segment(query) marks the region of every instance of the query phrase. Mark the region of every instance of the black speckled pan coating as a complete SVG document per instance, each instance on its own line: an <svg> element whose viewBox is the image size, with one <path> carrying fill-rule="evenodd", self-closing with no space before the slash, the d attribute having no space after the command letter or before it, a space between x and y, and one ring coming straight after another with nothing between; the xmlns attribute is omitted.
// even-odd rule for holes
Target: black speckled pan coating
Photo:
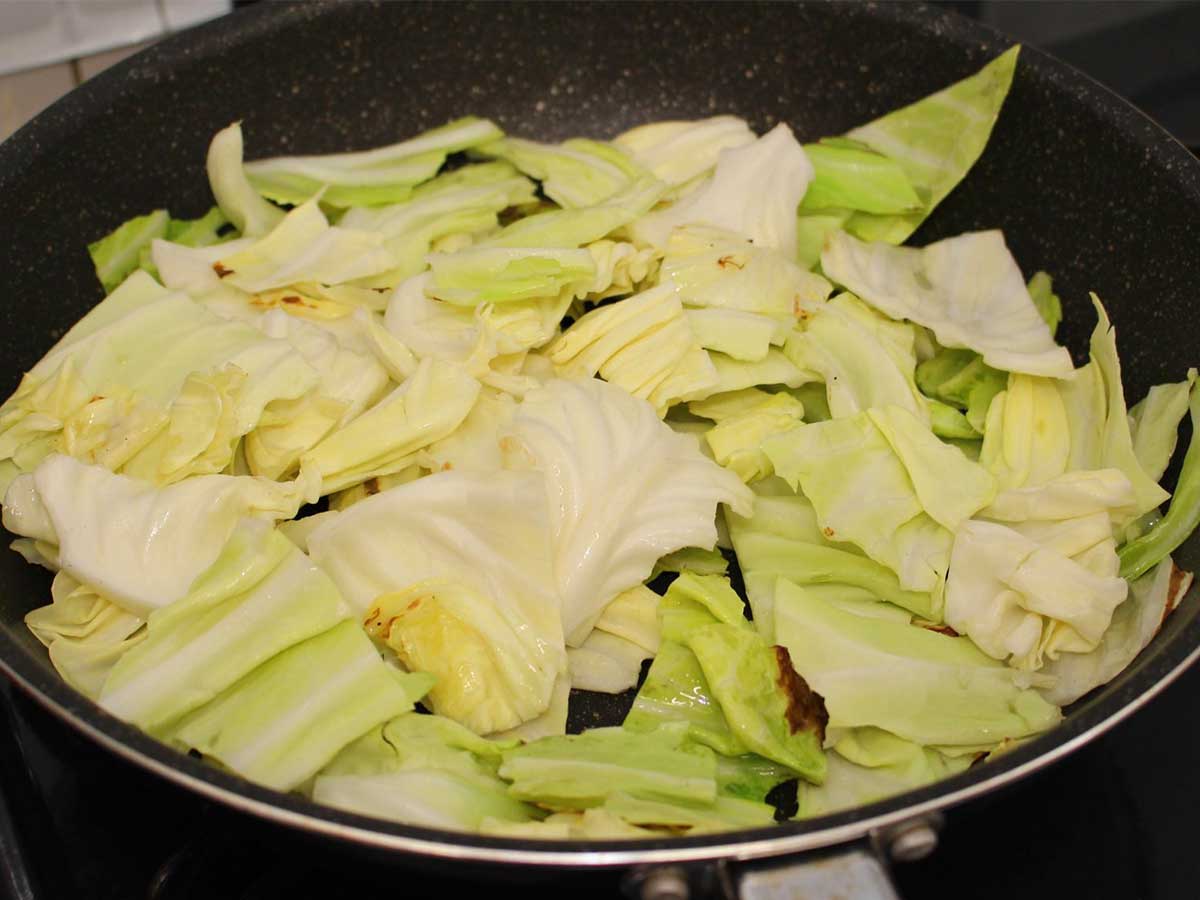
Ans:
<svg viewBox="0 0 1200 900"><path fill-rule="evenodd" d="M1003 37L936 10L908 4L826 5L480 5L367 3L332 6L267 4L175 37L104 73L45 112L0 148L0 388L7 392L59 334L100 298L85 247L127 217L165 206L178 215L199 215L210 203L202 162L211 133L241 118L250 156L356 149L400 139L468 112L489 116L516 134L543 139L608 135L649 120L734 112L761 129L786 120L803 140L838 133L971 73L1009 45ZM914 239L918 243L970 229L1001 227L1024 270L1048 269L1065 301L1064 335L1078 354L1092 326L1087 290L1099 292L1117 326L1130 399L1200 361L1196 313L1200 290L1200 165L1149 120L1082 76L1031 49L1026 51L992 142L975 170ZM25 611L48 600L46 579L13 554L0 554L0 659L41 697L141 752L208 784L328 821L366 823L255 787L176 755L101 713L61 683L20 621ZM1082 703L1062 727L987 767L992 773L1020 765L1102 721L1174 668L1200 641L1194 594L1138 663L1101 694ZM875 807L884 810L931 797L981 776L973 772ZM864 813L855 811L785 828L800 832L846 824ZM517 848L523 842L454 837L459 843ZM593 724L605 706L578 707L577 724ZM380 825L388 833L445 837L419 829ZM658 847L696 847L709 838L658 843ZM1194 547L1181 558L1193 567L1199 561Z"/></svg>

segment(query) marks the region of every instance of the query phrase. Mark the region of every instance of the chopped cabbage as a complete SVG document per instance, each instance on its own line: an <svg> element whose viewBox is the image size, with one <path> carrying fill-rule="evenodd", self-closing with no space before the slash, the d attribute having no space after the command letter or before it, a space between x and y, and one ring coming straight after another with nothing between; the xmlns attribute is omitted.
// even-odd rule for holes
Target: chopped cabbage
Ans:
<svg viewBox="0 0 1200 900"><path fill-rule="evenodd" d="M797 817L848 809L946 778L1057 725L1062 709L1131 666L1192 582L1169 556L1200 522L1200 438L1192 437L1172 498L1164 489L1185 409L1200 420L1195 370L1128 406L1114 329L1099 302L1088 362L1077 369L1055 336L1067 308L1045 271L1025 281L1000 231L976 231L920 247L900 247L978 160L1010 88L1019 50L1014 47L965 80L844 134L799 143L786 122L759 136L737 116L645 123L611 139L536 143L472 116L375 150L246 161L239 122L214 135L205 165L215 206L193 221L145 210L87 247L105 297L59 339L0 408L0 487L13 550L53 574L48 598L31 603L25 621L64 680L105 709L171 746L268 787L392 822L533 840L650 839L759 827L792 814L780 785L795 783ZM581 720L576 691L610 692L626 720Z"/></svg>

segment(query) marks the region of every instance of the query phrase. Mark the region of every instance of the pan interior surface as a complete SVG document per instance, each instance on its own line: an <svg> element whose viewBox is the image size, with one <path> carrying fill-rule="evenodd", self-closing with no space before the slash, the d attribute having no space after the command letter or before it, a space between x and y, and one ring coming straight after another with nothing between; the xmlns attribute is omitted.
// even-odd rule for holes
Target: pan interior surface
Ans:
<svg viewBox="0 0 1200 900"><path fill-rule="evenodd" d="M131 216L166 206L178 216L201 215L211 204L202 163L211 134L241 119L251 156L361 149L391 142L468 113L490 117L511 134L542 140L608 135L648 121L732 113L761 131L786 120L802 141L837 134L970 74L1009 45L1002 37L937 10L911 5L489 5L360 4L264 5L168 39L73 92L0 147L0 249L6 292L0 311L5 395L60 334L102 297L85 246ZM1192 306L1200 288L1200 164L1154 124L1086 78L1028 47L985 156L911 241L917 245L969 230L1001 228L1023 271L1048 270L1064 303L1063 339L1079 357L1093 322L1087 292L1097 291L1118 329L1127 395L1139 399L1152 384L1179 378L1190 361ZM462 835L379 822L271 792L178 755L106 714L62 683L22 619L48 597L48 578L12 553L0 555L0 664L40 700L113 750L211 797L294 826L376 847L454 860L578 866L773 854L832 844L926 810L961 801L1059 757L1130 712L1196 656L1200 641L1200 599L1194 589L1142 657L1106 688L1076 705L1063 725L985 767L869 807L758 831L630 844L607 842L563 845ZM1193 540L1176 554L1183 568L1200 566L1200 549Z"/></svg>

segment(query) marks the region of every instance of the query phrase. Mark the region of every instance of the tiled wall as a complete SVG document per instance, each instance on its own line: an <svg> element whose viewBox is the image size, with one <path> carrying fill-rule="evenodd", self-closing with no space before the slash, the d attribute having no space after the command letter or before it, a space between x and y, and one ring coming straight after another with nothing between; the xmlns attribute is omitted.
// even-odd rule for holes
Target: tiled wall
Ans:
<svg viewBox="0 0 1200 900"><path fill-rule="evenodd" d="M0 0L0 141L9 136L33 116L76 85L164 35L223 14L231 8L232 0Z"/></svg>

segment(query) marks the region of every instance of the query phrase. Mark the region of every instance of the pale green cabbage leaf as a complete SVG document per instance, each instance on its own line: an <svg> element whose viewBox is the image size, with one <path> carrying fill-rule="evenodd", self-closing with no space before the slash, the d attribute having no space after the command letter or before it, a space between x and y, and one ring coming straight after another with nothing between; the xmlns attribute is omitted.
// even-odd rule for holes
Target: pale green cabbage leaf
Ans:
<svg viewBox="0 0 1200 900"><path fill-rule="evenodd" d="M376 726L407 711L425 694L434 679L426 674L403 674L388 666L356 622L345 620L327 630L288 648L249 673L206 704L185 717L171 729L171 738L257 783L280 790L290 790L308 780L348 744Z"/></svg>
<svg viewBox="0 0 1200 900"><path fill-rule="evenodd" d="M774 611L776 640L788 649L798 673L826 700L830 728L877 727L917 744L973 747L1036 734L1057 724L1062 714L1027 685L1029 677L988 657L966 637L952 637L909 624L855 615L809 595L806 590L781 578L776 591Z"/></svg>
<svg viewBox="0 0 1200 900"><path fill-rule="evenodd" d="M224 432L239 437L252 429L271 400L300 397L316 385L318 374L283 341L270 339L252 326L223 320L179 293L164 292L145 273L135 273L66 335L25 375L19 388L0 408L0 459L12 459L18 470L29 471L51 452L59 451L118 470L163 431L199 429L196 434ZM233 397L226 391L220 402L197 406L190 397L180 397L190 378L221 379L216 373L231 366L246 374ZM213 444L192 435L186 443L201 454ZM176 445L171 473L189 464ZM226 422L225 409L231 403L232 422ZM223 392L209 381L218 395Z"/></svg>
<svg viewBox="0 0 1200 900"><path fill-rule="evenodd" d="M1086 552L1107 542L1108 564L1101 564L1099 572L1073 558L1076 547L1056 548L1051 541L1039 541L1008 526L984 521L968 521L956 533L946 589L946 621L955 630L970 637L985 652L998 659L1009 660L1017 669L1041 669L1044 654L1053 659L1061 652L1088 652L1096 647L1110 623L1114 611L1125 599L1129 585L1117 575L1117 559L1108 516L1101 512L1097 528L1083 538ZM1068 539L1080 541L1079 530Z"/></svg>
<svg viewBox="0 0 1200 900"><path fill-rule="evenodd" d="M4 497L4 525L12 532L55 545L60 569L128 611L141 616L182 599L195 578L211 566L240 521L247 516L268 520L293 518L302 504L316 499L314 479L306 473L293 483L280 483L258 478L221 475L196 476L162 488L60 455L51 456L31 474L19 476Z"/></svg>
<svg viewBox="0 0 1200 900"><path fill-rule="evenodd" d="M1185 596L1192 583L1193 575L1182 570L1168 556L1146 573L1130 583L1128 598L1115 609L1109 626L1095 649L1085 653L1064 653L1056 659L1047 661L1040 672L1055 679L1054 683L1041 691L1047 700L1060 706L1070 705L1093 689L1109 682L1125 669L1158 632L1167 617Z"/></svg>
<svg viewBox="0 0 1200 900"><path fill-rule="evenodd" d="M897 162L859 142L842 138L827 138L817 143L804 145L804 151L814 168L814 178L803 198L800 208L805 211L832 209L858 210L879 215L895 215L922 211L925 205L914 189L903 169Z"/></svg>
<svg viewBox="0 0 1200 900"><path fill-rule="evenodd" d="M917 388L914 378L916 364L914 327L907 323L896 322L876 312L853 295L842 293L816 310L805 322L803 329L793 332L787 341L784 353L800 369L816 373L825 382L830 415L835 418L851 416L874 407L901 406L925 423L930 419L928 404Z"/></svg>
<svg viewBox="0 0 1200 900"><path fill-rule="evenodd" d="M208 703L275 655L336 625L346 617L346 607L331 580L286 539L262 522L249 522L235 530L214 563L193 581L184 596L154 611L148 616L146 637L119 659L105 682L98 701L105 710L153 734L165 737L182 716Z"/></svg>
<svg viewBox="0 0 1200 900"><path fill-rule="evenodd" d="M377 232L330 225L315 198L291 210L272 230L250 245L222 255L213 263L214 273L222 280L251 293L281 288L300 282L335 284L367 278L389 270L395 265L395 259L385 246L383 235Z"/></svg>
<svg viewBox="0 0 1200 900"><path fill-rule="evenodd" d="M466 418L473 407L480 391L479 383L458 366L435 359L422 360L412 376L344 427L332 432L301 456L301 467L310 467L322 477L322 493L329 493L377 476L398 472L414 462L416 452L453 433Z"/></svg>
<svg viewBox="0 0 1200 900"><path fill-rule="evenodd" d="M884 243L865 243L845 233L832 234L822 254L821 263L826 276L894 319L907 319L932 329L943 347L967 347L980 353L987 364L1006 371L1057 377L1069 375L1073 368L1068 350L1058 346L1034 304L1021 272L1007 247L1000 230L962 234L921 248L894 247Z"/></svg>
<svg viewBox="0 0 1200 900"><path fill-rule="evenodd" d="M23 620L36 637L47 647L51 663L67 683L93 700L98 696L111 668L125 652L145 637L145 619L120 607L61 570L55 577L51 585L52 604L31 610Z"/></svg>
<svg viewBox="0 0 1200 900"><path fill-rule="evenodd" d="M789 127L782 123L752 143L722 150L710 180L667 208L650 213L634 223L630 229L635 239L665 249L674 228L691 225L707 225L727 230L753 241L755 245L780 250L790 258L796 245L796 210L813 176L813 168Z"/></svg>
<svg viewBox="0 0 1200 900"><path fill-rule="evenodd" d="M597 374L635 397L648 400L661 415L688 394L701 392L717 382L716 371L690 325L673 284L666 283L588 312L546 346L545 354L554 363L556 372L563 377L589 377Z"/></svg>
<svg viewBox="0 0 1200 900"><path fill-rule="evenodd" d="M971 514L991 501L995 494L995 482L982 468L939 440L909 412L898 407L883 407L850 417L801 426L767 440L762 447L779 475L794 487L798 486L812 503L826 538L855 543L871 558L893 569L905 590L938 593L948 567L954 529Z"/></svg>
<svg viewBox="0 0 1200 900"><path fill-rule="evenodd" d="M788 393L768 393L757 388L749 388L687 404L689 411L702 417L714 419L715 423L703 436L717 462L733 471L747 484L774 474L773 464L761 448L767 438L786 432L802 423L804 412L803 404Z"/></svg>
<svg viewBox="0 0 1200 900"><path fill-rule="evenodd" d="M612 143L631 154L634 159L660 179L675 187L681 187L706 174L716 165L722 150L740 147L755 141L756 137L743 119L728 114L694 121L659 121L636 127L617 136Z"/></svg>
<svg viewBox="0 0 1200 900"><path fill-rule="evenodd" d="M551 809L582 809L602 805L610 795L619 791L640 799L713 803L717 798L716 761L710 749L683 743L687 730L662 728L650 733L635 733L619 727L593 728L579 734L545 738L504 752L499 774L511 783L509 795Z"/></svg>
<svg viewBox="0 0 1200 900"><path fill-rule="evenodd" d="M798 788L798 809L795 818L808 818L865 805L937 781L966 770L974 761L971 755L952 757L903 739L878 728L864 727L846 730L833 745L828 755L828 774L821 786L801 783Z"/></svg>
<svg viewBox="0 0 1200 900"><path fill-rule="evenodd" d="M708 309L717 308L764 315L791 326L820 308L833 289L826 279L795 264L785 252L760 245L734 232L717 227L692 225L675 229L666 244L660 279L671 281L677 286L682 302L689 307Z"/></svg>
<svg viewBox="0 0 1200 900"><path fill-rule="evenodd" d="M245 176L260 194L281 203L302 204L319 194L323 203L335 207L396 203L407 198L415 186L434 177L449 154L494 141L502 136L501 131L489 120L467 116L399 143L364 151L311 156L278 157L253 161L244 165Z"/></svg>
<svg viewBox="0 0 1200 900"><path fill-rule="evenodd" d="M480 155L497 157L508 161L523 173L539 181L546 196L562 207L571 209L596 205L606 200L633 180L646 174L645 170L621 149L614 145L585 139L571 139L558 145L546 144L518 138L507 137L476 149Z"/></svg>
<svg viewBox="0 0 1200 900"><path fill-rule="evenodd" d="M552 539L543 479L535 473L444 471L363 499L321 525L308 538L309 555L335 580L356 615L411 668L432 673L439 679L429 696L433 709L485 734L513 728L542 714L550 705L555 681L566 665L552 552Z"/></svg>
<svg viewBox="0 0 1200 900"><path fill-rule="evenodd" d="M99 280L106 294L110 293L141 265L142 254L150 245L153 239L165 237L170 220L168 211L160 209L139 217L129 219L103 238L87 246Z"/></svg>
<svg viewBox="0 0 1200 900"><path fill-rule="evenodd" d="M1173 455L1177 444L1179 424L1187 413L1190 394L1197 377L1197 369L1189 369L1185 380L1181 382L1156 385L1151 388L1146 397L1129 410L1129 415L1134 455L1148 477L1156 481L1161 479Z"/></svg>
<svg viewBox="0 0 1200 900"><path fill-rule="evenodd" d="M244 163L244 143L240 122L236 122L216 133L210 143L206 160L206 167L210 188L218 207L239 232L249 238L257 237L272 230L284 216L284 212L259 195L248 179Z"/></svg>
<svg viewBox="0 0 1200 900"><path fill-rule="evenodd" d="M847 132L846 137L865 145L899 165L923 203L919 211L894 215L874 215L864 212L853 214L846 226L848 231L865 240L881 240L896 244L902 243L947 195L960 182L983 152L1010 88L1020 47L1012 47L974 74L942 90Z"/></svg>
<svg viewBox="0 0 1200 900"><path fill-rule="evenodd" d="M428 827L470 831L482 830L487 822L493 828L537 821L543 814L534 807L509 796L507 783L496 776L502 750L516 744L484 740L459 724L440 716L406 714L374 729L344 749L316 776L311 793L316 802L366 815Z"/></svg>
<svg viewBox="0 0 1200 900"><path fill-rule="evenodd" d="M652 406L619 388L594 379L581 381L554 379L527 394L502 438L510 465L540 469L546 481L550 520L554 534L555 570L562 601L563 628L569 645L579 646L612 598L647 579L659 557L684 547L712 548L717 539L715 519L718 504L725 503L747 514L753 497L735 476L702 455L690 437L677 434L659 420Z"/></svg>
<svg viewBox="0 0 1200 900"><path fill-rule="evenodd" d="M426 269L426 256L437 241L452 235L480 236L496 228L499 214L509 207L525 207L535 202L534 185L505 163L496 162L471 165L439 176L415 189L409 199L401 203L383 206L350 208L338 221L339 227L383 233L385 247L395 260L395 265L385 272L363 279L362 283L371 287L392 287Z"/></svg>
<svg viewBox="0 0 1200 900"><path fill-rule="evenodd" d="M758 630L769 640L774 640L774 598L776 583L781 576L803 586L812 596L820 596L823 600L862 613L864 603L868 612L908 621L913 614L934 622L941 619L940 595L902 589L897 575L888 567L864 555L854 544L833 540L824 532L812 503L806 497L793 493L780 478L755 483L756 498L753 516L743 517L729 512L726 517Z"/></svg>

